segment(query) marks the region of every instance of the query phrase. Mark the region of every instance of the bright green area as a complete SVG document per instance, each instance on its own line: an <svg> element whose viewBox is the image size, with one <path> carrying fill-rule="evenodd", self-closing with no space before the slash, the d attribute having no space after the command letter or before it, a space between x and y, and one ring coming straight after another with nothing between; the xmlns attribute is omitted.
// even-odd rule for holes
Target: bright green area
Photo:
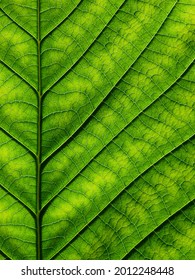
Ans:
<svg viewBox="0 0 195 280"><path fill-rule="evenodd" d="M0 6L2 9L3 14L8 16L9 18L10 16L11 21L16 23L18 25L24 29L34 37L36 38L37 36L37 0L25 1L27 0L18 0L14 1L10 0L1 0Z"/></svg>
<svg viewBox="0 0 195 280"><path fill-rule="evenodd" d="M59 254L54 259L121 259L140 242L144 242L148 236L149 245L143 246L143 250L154 252L161 249L161 246L155 248L155 241L151 238L150 233L156 236L156 231L161 224L165 221L169 222L170 218L177 212L194 199L194 187L195 179L193 175L193 167L194 159L190 156L194 155L194 147L195 141L190 141L184 144L170 155L165 157L136 180L112 202L112 204L104 210L104 212L98 215L95 221L86 226L82 232ZM194 255L195 246L193 221L192 214L190 221L192 226L185 229L185 224L182 225L186 232L183 237L177 240L178 235L175 235L175 231L170 230L169 234L173 237L172 242L182 243L184 238L188 243L190 239L192 247L186 246L180 253L173 247L171 256L169 256L171 249L164 254L164 259L175 259L183 257L184 251L188 260ZM152 259L160 259L162 255L157 252ZM168 235L168 230L163 227L163 229ZM148 258L143 254L142 259ZM67 222L62 219L61 224ZM166 243L166 238L161 240ZM151 248L149 243L154 243ZM131 252L128 257L131 258ZM177 226L177 219L175 223ZM189 236L187 233L189 229Z"/></svg>
<svg viewBox="0 0 195 280"><path fill-rule="evenodd" d="M15 196L17 199L22 201L23 203L34 211L36 206L36 180L35 182L36 175L36 171L35 164L34 160L32 156L23 146L18 144L8 133L8 135L1 131L0 132L0 137L1 141L0 150L0 170L1 168L0 179L1 185L11 194Z"/></svg>
<svg viewBox="0 0 195 280"><path fill-rule="evenodd" d="M194 229L191 224L194 224L195 211L194 202L193 202L190 204L171 218L166 221L161 227L157 229L137 246L127 255L126 259L136 259L134 260L143 259L155 259L159 260L176 259L184 260L188 259L195 260L195 248Z"/></svg>
<svg viewBox="0 0 195 280"><path fill-rule="evenodd" d="M66 72L72 68L74 64L78 61L94 42L111 19L116 13L118 9L125 0L102 0L104 1L96 0L95 1L83 0L78 7L59 27L54 30L46 40L44 40L41 48L42 68L42 84L44 93L52 87ZM60 94L64 85L63 81L56 86L61 89L58 94ZM47 97L48 102L53 102L52 94L49 94L52 99ZM99 53L99 44L95 44L95 48ZM77 87L73 85L74 91L76 91ZM91 70L87 68L87 73L91 72ZM93 72L92 75L97 75L98 73ZM76 84L81 83L77 80ZM67 86L67 92L70 90ZM85 76L85 72L81 73ZM68 76L65 80L69 80ZM66 16L63 12L63 16L66 17ZM83 71L84 71L83 66L81 65ZM73 83L72 78L70 83ZM58 108L58 112L61 108L61 107ZM88 68L88 65L84 66ZM48 103L45 103L47 107ZM45 110L43 110L44 114ZM97 54L96 59L97 61Z"/></svg>
<svg viewBox="0 0 195 280"><path fill-rule="evenodd" d="M37 80L38 82L37 75L37 50L36 43L33 37L22 29L21 29L19 25L13 21L0 9L0 31L1 35L0 40L0 59L7 67L11 69L13 73L20 75L27 83L37 89Z"/></svg>
<svg viewBox="0 0 195 280"><path fill-rule="evenodd" d="M62 1L50 0L42 0L40 4L41 24L41 37L43 38L49 34L61 24L63 23L65 19L69 16L78 8L79 8L79 3L83 1L81 0Z"/></svg>
<svg viewBox="0 0 195 280"><path fill-rule="evenodd" d="M1 90L0 91L1 109L0 120L1 125L4 130L9 133L29 149L36 154L37 146L37 97L34 91L22 80L10 70L3 65L1 65L0 68L1 75L0 86Z"/></svg>
<svg viewBox="0 0 195 280"><path fill-rule="evenodd" d="M79 47L83 45L83 49L90 48L83 57L72 42L72 48L68 49L64 54L66 59L63 64L63 59L59 53L60 65L56 65L59 69L61 64L63 65L73 64L72 68L62 80L48 92L44 100L43 107L43 157L47 156L66 141L82 124L95 110L112 90L137 59L144 50L166 18L168 13L174 4L171 0L163 11L159 0L159 6L151 6L151 4L140 2L138 6L140 10L135 18L129 11L129 2L127 1L117 13L117 16L112 19L108 25L107 29L103 30L100 36L97 38L96 43L89 47L89 38L86 43L82 41L82 37L75 41ZM50 78L47 76L51 69L47 66L45 70L47 74L46 79L49 84ZM53 59L50 60L47 53L47 63L51 63L54 68ZM55 77L55 68L51 71L53 80ZM79 62L74 67L74 60L80 58ZM71 51L74 53L74 59L72 58ZM51 54L57 56L54 50ZM65 72L64 66L62 67L63 73ZM55 39L56 45L59 39ZM58 38L63 39L58 34ZM51 42L49 51L51 52ZM146 27L149 32L146 33ZM43 71L43 80L45 75ZM44 63L44 55L43 57L43 65ZM187 63L188 66L190 58Z"/></svg>
<svg viewBox="0 0 195 280"><path fill-rule="evenodd" d="M46 247L50 248L51 244L55 244L54 249L55 253L65 241L66 243L75 235L102 210L126 187L153 165L193 135L193 129L195 126L195 121L192 109L180 100L179 105L175 101L169 99L170 94L174 97L175 87L178 88L177 94L181 95L185 93L181 85L179 83L171 89L172 94L169 92L156 101L154 105L149 108L130 125L125 128L93 161L88 164L84 170L61 192L49 206L43 218L43 239L46 239ZM48 179L45 190L49 190L49 182L52 183L53 189L57 189L56 185L60 185L64 169L60 167L60 161L56 159L56 164L51 167L50 171L43 176L44 184ZM51 233L47 230L48 226L52 229L52 234L55 238L51 238ZM193 115L191 119L192 123L189 120L189 115ZM166 175L171 176L165 168ZM140 209L134 212L141 214ZM133 212L136 206L132 204ZM158 180L153 184L160 184ZM192 92L189 96L193 99ZM127 206L127 201L123 203ZM58 216L58 222L55 221ZM65 229L66 234L63 235ZM71 224L75 225L72 228ZM65 206L66 211L63 210Z"/></svg>
<svg viewBox="0 0 195 280"><path fill-rule="evenodd" d="M48 1L2 0L0 15L0 127L0 259L195 259L194 192L194 158L195 106L194 67L194 24L195 16L193 0L149 0L140 1L136 0L96 0Z"/></svg>
<svg viewBox="0 0 195 280"><path fill-rule="evenodd" d="M36 246L35 223L34 218L32 215L24 205L24 204L17 200L17 198L5 189L1 188L0 191L0 213L1 217L0 236L0 247L2 252L5 252L8 258L13 259L36 259Z"/></svg>

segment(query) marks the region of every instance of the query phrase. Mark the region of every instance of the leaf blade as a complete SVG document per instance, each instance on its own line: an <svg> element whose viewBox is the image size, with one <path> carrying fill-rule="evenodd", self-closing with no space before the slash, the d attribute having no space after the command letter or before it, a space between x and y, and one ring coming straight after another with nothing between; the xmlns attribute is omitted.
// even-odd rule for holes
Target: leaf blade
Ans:
<svg viewBox="0 0 195 280"><path fill-rule="evenodd" d="M24 0L2 1L0 15L1 20L0 31L1 38L0 51L1 64L0 69L0 200L0 259L115 259L170 258L174 259L193 258L194 235L194 194L193 190L194 178L194 134L195 130L194 97L194 17L192 0L175 1L161 0L119 0L100 1L76 0L66 2L38 0L28 3ZM155 246L159 248L158 252L153 254ZM193 250L186 249L189 243Z"/></svg>

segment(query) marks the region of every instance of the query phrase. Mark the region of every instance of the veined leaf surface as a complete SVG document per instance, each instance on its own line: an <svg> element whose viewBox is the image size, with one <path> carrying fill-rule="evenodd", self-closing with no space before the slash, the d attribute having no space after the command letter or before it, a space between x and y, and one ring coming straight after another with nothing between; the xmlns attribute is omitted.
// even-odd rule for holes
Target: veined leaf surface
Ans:
<svg viewBox="0 0 195 280"><path fill-rule="evenodd" d="M194 161L195 157L194 150L195 115L193 110L195 101L194 90L194 30L195 8L192 0L142 0L95 0L49 1L1 0L0 25L0 54L1 58L0 79L0 120L1 124L0 141L0 259L195 259Z"/></svg>

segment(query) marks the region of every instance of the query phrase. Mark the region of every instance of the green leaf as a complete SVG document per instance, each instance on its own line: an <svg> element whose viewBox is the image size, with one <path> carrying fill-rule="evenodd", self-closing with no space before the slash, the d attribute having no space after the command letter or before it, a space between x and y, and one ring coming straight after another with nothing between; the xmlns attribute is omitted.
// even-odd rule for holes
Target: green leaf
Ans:
<svg viewBox="0 0 195 280"><path fill-rule="evenodd" d="M194 90L194 5L192 0L143 0L95 0L49 1L1 0L0 23L0 54L1 60L0 73L0 121L1 125L0 142L0 259L195 259L194 189L195 181L194 166L195 122L194 105L195 101Z"/></svg>

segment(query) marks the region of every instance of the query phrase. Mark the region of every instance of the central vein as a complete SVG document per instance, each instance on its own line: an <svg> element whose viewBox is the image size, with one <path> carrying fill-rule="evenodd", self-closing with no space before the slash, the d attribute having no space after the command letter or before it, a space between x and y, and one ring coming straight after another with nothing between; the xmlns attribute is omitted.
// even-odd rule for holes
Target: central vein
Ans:
<svg viewBox="0 0 195 280"><path fill-rule="evenodd" d="M41 248L41 218L40 214L41 208L41 152L42 140L41 142L42 127L41 122L42 124L42 93L41 72L41 43L40 22L40 0L38 0L37 15L38 22L37 25L37 46L38 66L38 119L37 140L37 179L36 200L36 234L37 242L36 240L37 252L37 259L39 260L42 258L41 253L42 249Z"/></svg>

